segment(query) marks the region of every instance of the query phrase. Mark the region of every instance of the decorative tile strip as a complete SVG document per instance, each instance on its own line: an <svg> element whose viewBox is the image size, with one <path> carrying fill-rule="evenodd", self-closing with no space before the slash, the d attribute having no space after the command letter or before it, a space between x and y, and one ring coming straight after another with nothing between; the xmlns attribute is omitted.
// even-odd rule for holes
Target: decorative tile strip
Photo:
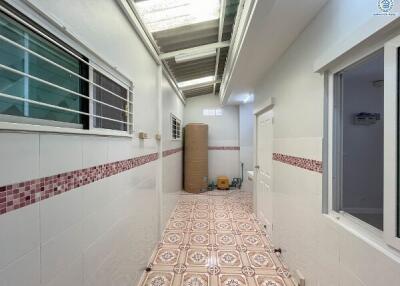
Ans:
<svg viewBox="0 0 400 286"><path fill-rule="evenodd" d="M309 159L298 157L291 156L277 153L273 153L273 160L288 164L294 166L308 170L320 173L323 173L322 162L323 161L320 161Z"/></svg>
<svg viewBox="0 0 400 286"><path fill-rule="evenodd" d="M167 157L168 156L182 151L183 149L182 147L178 147L180 148L171 149L163 151L162 155L163 157Z"/></svg>
<svg viewBox="0 0 400 286"><path fill-rule="evenodd" d="M38 202L74 189L117 174L154 161L158 159L158 152L125 160L109 163L88 168L64 173L42 178L0 187L0 215Z"/></svg>
<svg viewBox="0 0 400 286"><path fill-rule="evenodd" d="M240 150L240 147L238 146L210 146L209 145L208 150L233 150L237 151L235 150Z"/></svg>

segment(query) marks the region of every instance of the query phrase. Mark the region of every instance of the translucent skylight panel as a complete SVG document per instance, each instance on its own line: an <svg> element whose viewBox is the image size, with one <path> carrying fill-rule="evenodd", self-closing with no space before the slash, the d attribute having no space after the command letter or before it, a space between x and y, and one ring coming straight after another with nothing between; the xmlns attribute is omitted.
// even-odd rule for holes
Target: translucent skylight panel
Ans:
<svg viewBox="0 0 400 286"><path fill-rule="evenodd" d="M145 1L136 2L135 5L142 19L151 33L175 28L179 27L203 22L217 19L219 18L220 2L219 0L149 0Z"/></svg>

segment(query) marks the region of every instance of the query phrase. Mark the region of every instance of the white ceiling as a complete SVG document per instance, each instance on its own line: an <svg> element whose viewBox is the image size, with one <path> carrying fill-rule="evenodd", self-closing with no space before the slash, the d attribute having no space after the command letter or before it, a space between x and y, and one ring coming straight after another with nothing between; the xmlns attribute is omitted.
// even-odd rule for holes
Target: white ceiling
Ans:
<svg viewBox="0 0 400 286"><path fill-rule="evenodd" d="M251 92L255 83L270 69L274 62L278 59L305 28L328 0L258 0L246 34L234 69L226 90L226 96L229 96L227 103L232 104L242 103L244 98Z"/></svg>

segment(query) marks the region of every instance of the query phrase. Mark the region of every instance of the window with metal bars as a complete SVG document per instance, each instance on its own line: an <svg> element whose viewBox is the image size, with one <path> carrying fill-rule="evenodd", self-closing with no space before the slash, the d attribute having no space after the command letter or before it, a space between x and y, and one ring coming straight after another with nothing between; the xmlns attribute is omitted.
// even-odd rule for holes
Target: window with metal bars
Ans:
<svg viewBox="0 0 400 286"><path fill-rule="evenodd" d="M93 67L89 59L85 57L16 11L10 10L6 13L0 13L0 120L4 122L23 123L83 129L101 128L122 131L129 131L132 119L130 96L131 92L128 85L123 86L110 78L118 79L115 75L105 72L105 75ZM88 79L90 70L93 74L93 80Z"/></svg>
<svg viewBox="0 0 400 286"><path fill-rule="evenodd" d="M181 120L176 117L175 115L171 114L171 130L172 138L173 140L177 140L181 139Z"/></svg>
<svg viewBox="0 0 400 286"><path fill-rule="evenodd" d="M101 128L124 131L127 131L128 107L128 94L127 90L115 82L99 72L95 70L93 72L94 83L106 89L102 89L97 86L94 87L93 92L93 97L99 102L94 102L94 114L102 117L95 118L94 123L94 128ZM115 120L114 122L103 118L111 118Z"/></svg>

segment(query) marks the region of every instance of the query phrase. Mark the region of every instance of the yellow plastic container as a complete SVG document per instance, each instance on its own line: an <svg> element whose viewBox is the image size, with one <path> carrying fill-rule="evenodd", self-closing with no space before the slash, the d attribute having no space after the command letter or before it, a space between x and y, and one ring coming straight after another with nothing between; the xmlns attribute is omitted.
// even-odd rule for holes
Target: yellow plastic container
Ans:
<svg viewBox="0 0 400 286"><path fill-rule="evenodd" d="M217 177L217 188L221 190L228 190L229 188L229 178L225 176L221 176Z"/></svg>

